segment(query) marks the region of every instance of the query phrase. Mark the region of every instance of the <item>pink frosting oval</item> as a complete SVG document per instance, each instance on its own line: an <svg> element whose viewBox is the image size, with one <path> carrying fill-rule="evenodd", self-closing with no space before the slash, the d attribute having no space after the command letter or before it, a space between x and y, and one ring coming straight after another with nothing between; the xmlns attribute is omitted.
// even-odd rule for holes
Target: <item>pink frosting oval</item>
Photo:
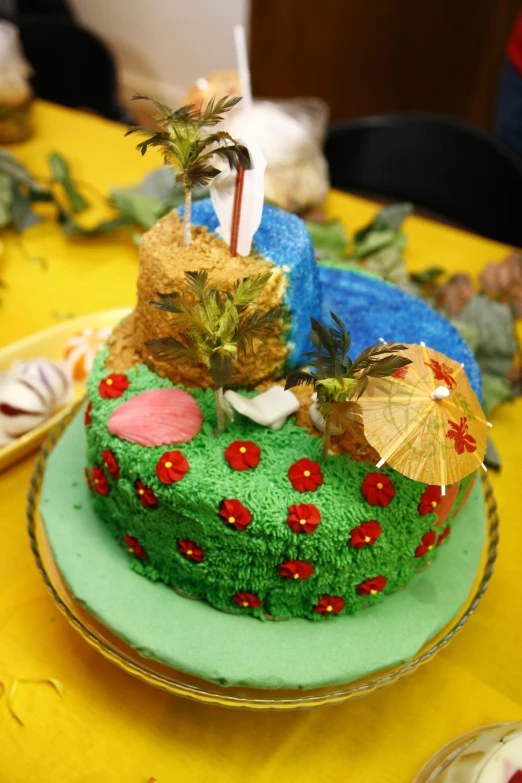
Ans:
<svg viewBox="0 0 522 783"><path fill-rule="evenodd" d="M149 447L189 442L200 431L203 421L203 416L198 404L190 394L180 389L157 389L140 393L118 407L110 416L107 425L110 433L127 441Z"/></svg>

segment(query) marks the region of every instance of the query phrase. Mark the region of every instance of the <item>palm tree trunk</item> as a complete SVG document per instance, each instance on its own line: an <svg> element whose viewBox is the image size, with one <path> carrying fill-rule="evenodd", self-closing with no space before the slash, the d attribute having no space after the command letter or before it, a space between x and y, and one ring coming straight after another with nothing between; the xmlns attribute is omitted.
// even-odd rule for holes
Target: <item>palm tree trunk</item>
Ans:
<svg viewBox="0 0 522 783"><path fill-rule="evenodd" d="M330 442L331 428L331 421L329 417L326 421L326 423L323 437L322 452L322 457L325 462L328 458Z"/></svg>
<svg viewBox="0 0 522 783"><path fill-rule="evenodd" d="M215 401L216 405L217 425L217 434L220 434L224 432L225 426L224 401L224 392L222 387L219 389L215 389Z"/></svg>
<svg viewBox="0 0 522 783"><path fill-rule="evenodd" d="M191 192L190 188L185 188L185 195L183 225L183 246L190 246L191 242Z"/></svg>

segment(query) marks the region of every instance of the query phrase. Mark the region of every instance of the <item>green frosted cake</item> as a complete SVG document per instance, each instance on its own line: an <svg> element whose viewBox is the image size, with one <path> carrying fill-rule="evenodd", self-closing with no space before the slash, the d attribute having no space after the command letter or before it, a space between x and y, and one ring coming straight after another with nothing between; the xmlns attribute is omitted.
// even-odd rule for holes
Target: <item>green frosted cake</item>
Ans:
<svg viewBox="0 0 522 783"><path fill-rule="evenodd" d="M377 456L368 445L352 443L344 436L333 437L329 460L322 459L320 434L309 417L310 395L296 389L300 404L280 429L272 429L239 414L217 435L214 397L203 368L171 364L166 378L142 342L169 327L167 316L147 334L146 306L151 293L147 270L161 268L160 294L180 289L183 272L197 267L208 243L225 244L200 227L196 249L176 251L178 222L175 214L162 219L142 244L138 294L140 327L136 330L136 312L120 325L98 357L88 383L88 404L85 419L88 448L86 476L95 510L121 546L128 550L129 566L150 580L161 580L188 597L203 599L219 610L270 619L305 618L318 621L340 614L353 614L405 586L451 542L451 525L471 490L474 474L449 487L443 497L441 487L415 482L386 466L376 469ZM262 377L266 388L281 371L281 360L289 367L300 365L297 356L291 355L296 343L306 349L305 311L320 310L320 292L312 244L301 220L267 207L256 240L257 260L285 276L265 306L284 304L286 313L280 339L286 352L261 353L256 362L256 382ZM385 288L377 323L354 323L356 337L389 324L405 294L377 280L364 278L363 302ZM426 306L410 297L405 300L411 312L420 306L425 323L445 345L454 344L454 359L465 355L473 374L475 365L453 329ZM221 284L228 291L241 272L235 259L230 265L218 263ZM244 372L237 390L244 398L255 399L261 387L244 391ZM209 204L202 202L198 221L208 223ZM361 292L353 282L353 296L361 298Z"/></svg>

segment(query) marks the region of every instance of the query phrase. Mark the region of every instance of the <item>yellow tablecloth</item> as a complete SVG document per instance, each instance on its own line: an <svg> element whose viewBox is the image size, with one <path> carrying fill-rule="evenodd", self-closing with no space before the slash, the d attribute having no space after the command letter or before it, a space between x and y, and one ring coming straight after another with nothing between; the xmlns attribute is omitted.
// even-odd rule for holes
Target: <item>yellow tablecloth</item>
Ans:
<svg viewBox="0 0 522 783"><path fill-rule="evenodd" d="M7 690L14 679L58 677L66 689L62 699L48 685L22 684L17 691L15 707L24 724L19 726L8 710L6 694L0 700L0 783L146 783L151 776L161 783L202 781L293 781L373 783L409 783L421 765L443 742L479 724L522 718L522 567L522 492L519 439L522 428L521 400L504 406L494 417L494 436L505 463L501 475L492 476L501 516L501 548L493 581L476 613L452 644L416 674L384 691L342 706L288 714L253 714L208 707L169 696L137 681L106 661L80 638L53 604L33 561L25 528L25 495L33 460L29 458L0 475L0 680ZM96 239L66 240L52 224L32 227L22 238L28 252L46 258L48 269L31 264L16 247L14 234L5 231L5 251L0 262L0 278L7 282L0 311L0 337L2 345L54 322L57 310L76 314L133 304L138 253L125 233ZM54 148L70 158L75 176L106 192L114 185L134 183L159 160L152 155L141 160L120 126L83 114L40 103L35 108L36 137L13 150L34 172L45 174L45 156ZM501 258L507 249L498 244L415 217L408 219L408 261L412 270L437 262L449 271L466 270L476 273L487 260ZM341 217L349 230L361 226L375 211L374 204L333 192L326 203L329 215Z"/></svg>

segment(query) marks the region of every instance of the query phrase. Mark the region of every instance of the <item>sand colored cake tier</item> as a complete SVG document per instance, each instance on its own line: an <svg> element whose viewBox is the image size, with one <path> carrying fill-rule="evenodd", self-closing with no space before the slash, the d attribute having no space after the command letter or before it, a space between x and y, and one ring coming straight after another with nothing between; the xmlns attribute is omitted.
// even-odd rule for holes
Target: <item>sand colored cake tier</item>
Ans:
<svg viewBox="0 0 522 783"><path fill-rule="evenodd" d="M285 367L296 363L307 346L308 316L318 310L320 297L313 248L303 223L294 217L274 208L265 208L266 214L260 242L256 243L249 257L232 257L226 244L204 226L193 227L193 243L188 247L183 247L181 222L176 210L163 218L143 237L140 252L140 263L136 309L127 321L116 330L112 340L115 355L123 358L119 364L117 358L112 366L117 370L126 362L145 361L154 371L176 383L206 388L213 384L204 364L190 366L162 361L150 354L145 344L148 340L169 335L176 336L176 330L171 327L169 314L151 306L150 302L162 294L185 291L184 275L188 271L208 271L210 283L224 291L231 291L235 282L249 276L270 272L272 276L256 303L261 313L273 308L283 308L284 316L271 334L258 343L256 353L244 356L234 371L232 386L251 388L268 378L282 374ZM208 200L195 208L196 217L211 204ZM263 234L270 233L271 243L263 242Z"/></svg>

